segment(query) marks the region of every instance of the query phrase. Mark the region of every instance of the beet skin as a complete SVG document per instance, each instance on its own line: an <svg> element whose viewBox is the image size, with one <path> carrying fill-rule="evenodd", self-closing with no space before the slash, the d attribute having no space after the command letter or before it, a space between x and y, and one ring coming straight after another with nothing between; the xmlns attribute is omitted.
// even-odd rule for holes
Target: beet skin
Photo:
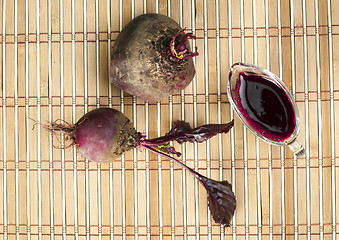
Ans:
<svg viewBox="0 0 339 240"><path fill-rule="evenodd" d="M99 108L91 111L82 116L75 124L70 124L64 121L58 124L58 121L48 123L42 126L55 135L60 142L60 134L64 134L65 139L69 139L71 143L66 147L62 145L61 148L65 148L76 145L77 149L81 154L81 155L89 160L100 163L105 162L110 162L116 159L126 152L138 146L138 142L141 136L141 134L137 132L133 125L125 115L119 111L111 108Z"/></svg>
<svg viewBox="0 0 339 240"><path fill-rule="evenodd" d="M190 33L185 34L179 24L172 19L163 15L150 13L136 17L125 26L116 39L113 48L112 52L111 71L110 75L112 83L121 89L144 100L153 101L158 101L168 97L170 95L180 91L187 87L192 80L195 74L195 69L192 57L197 55L197 53L191 53L189 43L186 39L194 37Z"/></svg>
<svg viewBox="0 0 339 240"><path fill-rule="evenodd" d="M127 117L119 111L111 108L101 108L90 111L81 118L79 120L76 125L77 129L75 133L76 144L79 151L83 156L96 162L109 162L119 157L124 153L137 146L138 134L133 125Z"/></svg>

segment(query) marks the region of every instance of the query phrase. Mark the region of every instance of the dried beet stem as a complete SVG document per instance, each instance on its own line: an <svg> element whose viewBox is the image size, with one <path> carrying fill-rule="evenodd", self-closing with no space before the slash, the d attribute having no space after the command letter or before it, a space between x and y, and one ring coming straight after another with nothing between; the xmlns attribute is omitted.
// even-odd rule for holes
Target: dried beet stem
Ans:
<svg viewBox="0 0 339 240"><path fill-rule="evenodd" d="M197 51L197 47L196 46L195 52L189 53L185 53L189 51L185 48L185 44L189 37L195 39L195 35L194 37L192 33L186 33L181 41L178 45L179 46L175 46L175 41L178 36L185 31L186 28L179 30L178 32L172 39L170 45L170 49L173 56L174 57L175 57L179 60L187 58L191 58L199 55Z"/></svg>

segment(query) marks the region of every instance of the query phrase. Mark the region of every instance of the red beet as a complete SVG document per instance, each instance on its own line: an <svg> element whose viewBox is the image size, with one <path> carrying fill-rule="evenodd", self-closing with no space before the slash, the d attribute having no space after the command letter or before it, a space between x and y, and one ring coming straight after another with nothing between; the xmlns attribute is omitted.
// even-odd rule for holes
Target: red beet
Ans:
<svg viewBox="0 0 339 240"><path fill-rule="evenodd" d="M139 136L133 125L127 117L118 110L107 108L100 108L89 112L79 119L72 137L73 141L75 142L80 153L87 158L96 162L102 162L111 161L121 156L125 152L137 146L137 143Z"/></svg>
<svg viewBox="0 0 339 240"><path fill-rule="evenodd" d="M208 205L214 219L218 223L228 226L234 213L236 204L235 197L231 185L226 181L215 181L205 177L168 154L175 154L178 156L182 155L169 145L169 141L176 141L180 144L186 142L203 142L219 133L227 133L233 126L233 121L226 124L211 124L205 125L192 129L188 123L181 121L176 121L173 127L165 136L152 139L147 139L141 133L137 132L128 118L122 112L109 108L99 108L89 112L79 119L75 125L53 122L42 126L57 136L62 133L67 139L71 140L70 146L75 144L78 150L82 155L90 160L97 162L110 162L116 159L130 149L142 147L146 149L176 162L191 173L204 187L207 191L208 195Z"/></svg>
<svg viewBox="0 0 339 240"><path fill-rule="evenodd" d="M160 14L148 13L135 18L126 25L117 37L114 44L112 52L111 71L110 75L112 83L121 89L131 94L148 101L158 101L163 99L174 93L178 92L187 87L192 80L195 74L195 68L191 57L199 54L190 52L190 46L187 38L193 38L192 33L185 34L179 24L169 17Z"/></svg>

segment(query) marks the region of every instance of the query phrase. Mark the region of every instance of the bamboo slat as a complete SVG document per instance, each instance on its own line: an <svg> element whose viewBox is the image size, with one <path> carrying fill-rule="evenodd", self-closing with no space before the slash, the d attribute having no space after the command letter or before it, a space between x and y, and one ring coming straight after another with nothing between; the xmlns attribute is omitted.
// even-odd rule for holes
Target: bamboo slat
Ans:
<svg viewBox="0 0 339 240"><path fill-rule="evenodd" d="M339 181L337 128L339 83L335 80L339 74L339 21L336 16L339 12L339 2L328 0L296 0L292 1L270 0L195 0L189 1L177 0L0 0L0 71L1 75L0 106L0 240L18 239L140 239L336 239L338 235L339 214L337 186ZM61 119L73 124L88 110L107 106L123 111L134 123L136 129L150 137L161 136L168 131L175 120L184 120L195 126L210 123L223 123L235 118L235 125L230 133L213 138L206 143L173 145L183 153L181 160L203 174L217 180L226 179L232 183L237 199L237 208L231 228L223 228L215 224L208 211L205 191L194 178L174 163L143 150L129 151L120 160L105 164L97 164L84 159L75 148L57 149L63 144L37 124L33 130L33 119L43 122ZM157 103L144 101L121 91L109 83L110 51L119 32L133 17L150 11L170 16L197 37L190 45L198 48L199 56L194 59L196 75L193 81L185 90ZM256 64L270 70L282 79L291 91L298 105L302 122L299 138L307 151L304 157L296 159L288 149L269 145L255 138L243 125L231 109L226 93L226 83L230 66L239 61Z"/></svg>

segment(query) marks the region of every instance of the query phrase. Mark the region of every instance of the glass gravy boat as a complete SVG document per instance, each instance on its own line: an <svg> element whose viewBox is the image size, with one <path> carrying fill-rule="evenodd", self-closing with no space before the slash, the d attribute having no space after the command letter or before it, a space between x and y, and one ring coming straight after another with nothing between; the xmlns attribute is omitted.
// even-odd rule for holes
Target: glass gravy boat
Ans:
<svg viewBox="0 0 339 240"><path fill-rule="evenodd" d="M303 156L305 151L302 145L296 140L300 129L300 123L299 112L295 102L289 90L279 78L269 71L260 67L254 65L243 63L234 63L230 69L227 85L227 94L232 107L245 126L257 137L270 144L281 146L288 146L297 157Z"/></svg>

